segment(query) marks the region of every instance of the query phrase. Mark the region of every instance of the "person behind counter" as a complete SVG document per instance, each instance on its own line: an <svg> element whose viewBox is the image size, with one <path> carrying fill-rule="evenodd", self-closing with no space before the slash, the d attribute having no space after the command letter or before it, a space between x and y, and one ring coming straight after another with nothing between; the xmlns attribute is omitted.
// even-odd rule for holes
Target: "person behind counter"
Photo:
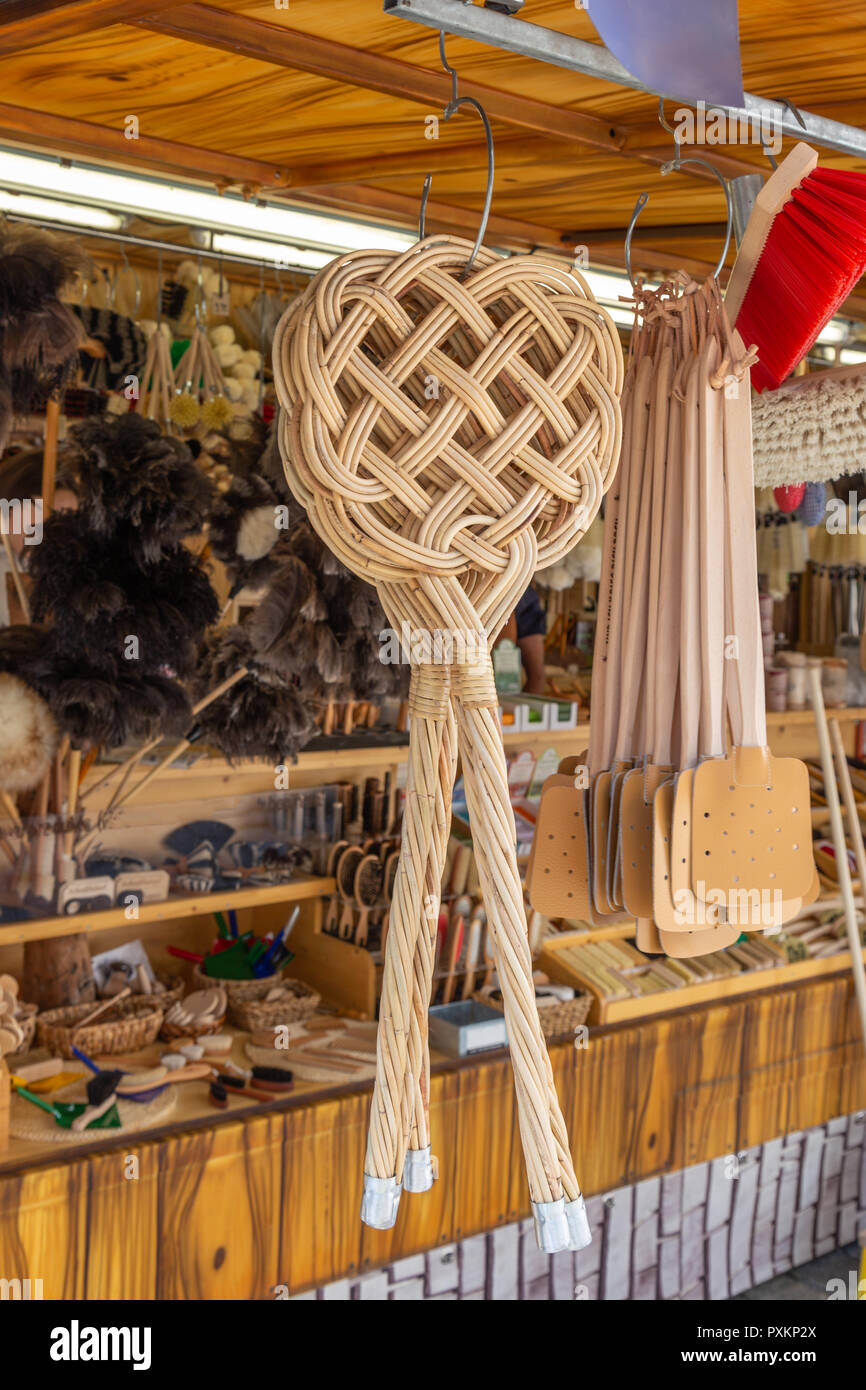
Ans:
<svg viewBox="0 0 866 1390"><path fill-rule="evenodd" d="M539 596L531 585L521 597L513 613L505 625L498 640L505 638L515 641L520 650L525 679L523 689L526 694L544 694L546 685L544 647L546 632L546 618Z"/></svg>

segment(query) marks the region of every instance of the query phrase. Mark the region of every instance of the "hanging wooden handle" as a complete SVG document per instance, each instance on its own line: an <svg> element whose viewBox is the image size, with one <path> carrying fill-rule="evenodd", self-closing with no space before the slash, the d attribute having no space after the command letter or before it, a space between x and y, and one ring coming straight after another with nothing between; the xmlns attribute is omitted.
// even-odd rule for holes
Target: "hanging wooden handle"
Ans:
<svg viewBox="0 0 866 1390"><path fill-rule="evenodd" d="M639 364L636 377L632 416L629 471L625 483L627 508L621 544L622 565L614 601L623 609L625 630L621 648L619 717L615 753L617 762L630 760L634 750L633 739L645 654L647 602L646 577L651 521L651 471L645 467L649 430L652 364L647 356Z"/></svg>
<svg viewBox="0 0 866 1390"><path fill-rule="evenodd" d="M765 747L767 742L763 654L758 593L757 547L754 514L754 488L751 433L751 403L748 376L739 382L730 381L722 393L725 440L725 510L727 522L727 549L731 599L732 634L736 643L731 675L737 686L738 716L742 722L741 742L745 746ZM733 336L735 346L745 352L741 337L736 332Z"/></svg>
<svg viewBox="0 0 866 1390"><path fill-rule="evenodd" d="M702 757L721 757L725 751L723 698L725 637L724 627L725 523L723 424L721 392L712 386L710 379L718 367L720 352L718 338L711 332L701 350L698 367L698 467L699 565L701 608L701 688L699 752Z"/></svg>
<svg viewBox="0 0 866 1390"><path fill-rule="evenodd" d="M660 542L659 591L656 631L654 722L652 744L654 762L662 766L670 766L673 756L673 716L678 683L680 651L681 561L683 541L682 513L683 497L682 424L682 403L671 389L668 419L667 459L664 493L664 510Z"/></svg>
<svg viewBox="0 0 866 1390"><path fill-rule="evenodd" d="M680 692L681 740L679 760L680 768L693 767L697 760L700 722L701 652L701 623L699 586L694 579L700 572L698 409L699 369L697 360L692 360L682 374L681 387L686 392L683 414L683 498L681 592L682 599L680 641Z"/></svg>

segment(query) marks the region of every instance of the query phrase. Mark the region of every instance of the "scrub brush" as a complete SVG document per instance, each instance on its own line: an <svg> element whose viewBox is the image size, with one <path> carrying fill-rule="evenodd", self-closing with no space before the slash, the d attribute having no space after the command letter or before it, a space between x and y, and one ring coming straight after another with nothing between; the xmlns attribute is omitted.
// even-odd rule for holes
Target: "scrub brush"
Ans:
<svg viewBox="0 0 866 1390"><path fill-rule="evenodd" d="M760 360L751 368L751 383L759 391L779 385L810 350L822 330L866 270L866 173L817 168L817 152L799 142L768 180L757 197L738 252L725 297L728 316L746 343L757 346Z"/></svg>

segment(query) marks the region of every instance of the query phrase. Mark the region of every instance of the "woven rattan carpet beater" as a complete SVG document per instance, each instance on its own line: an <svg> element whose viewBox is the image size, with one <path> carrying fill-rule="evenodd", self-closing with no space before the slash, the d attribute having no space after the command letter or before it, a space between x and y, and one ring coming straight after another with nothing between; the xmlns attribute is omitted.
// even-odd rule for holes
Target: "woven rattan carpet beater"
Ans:
<svg viewBox="0 0 866 1390"><path fill-rule="evenodd" d="M401 1187L422 1191L432 1183L427 1112L426 1013L430 997L440 877L458 736L478 866L504 999L521 1132L539 1241L546 1250L582 1246L590 1238L536 1007L489 645L539 565L552 563L587 530L611 479L619 451L622 360L616 330L579 276L535 256L504 258L456 238L427 238L400 255L373 251L346 254L321 271L280 323L274 346L275 381L283 410L280 442L288 480L319 533L349 567L376 585L390 624L412 634L411 742L401 855L388 930L380 1012L377 1071L366 1160L362 1219L384 1229L395 1222Z"/></svg>

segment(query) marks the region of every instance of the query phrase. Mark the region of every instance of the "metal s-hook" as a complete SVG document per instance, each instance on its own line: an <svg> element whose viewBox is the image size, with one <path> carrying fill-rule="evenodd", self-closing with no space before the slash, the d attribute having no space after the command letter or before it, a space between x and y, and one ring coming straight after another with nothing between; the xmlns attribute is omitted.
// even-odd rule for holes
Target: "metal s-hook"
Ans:
<svg viewBox="0 0 866 1390"><path fill-rule="evenodd" d="M141 300L141 282L137 271L131 265L127 254L125 248L121 245L119 249L123 263L124 271L128 274L132 274L135 288L135 293L134 306L132 316L133 319L137 317L139 311Z"/></svg>
<svg viewBox="0 0 866 1390"><path fill-rule="evenodd" d="M444 31L440 31L439 39L440 57L443 68L451 78L451 97L443 112L443 120L447 122L456 111L463 107L474 109L482 121L485 133L488 166L486 190L480 225L471 254L464 268L464 276L471 270L483 241L491 209L494 179L494 151L492 131L487 113L477 98L459 95L457 71L447 62ZM423 186L419 218L419 240L425 239L426 211L433 174L427 174Z"/></svg>
<svg viewBox="0 0 866 1390"><path fill-rule="evenodd" d="M663 129L673 136L676 149L678 152L680 143L678 139L676 130L667 123L664 107L664 97L659 95L658 102L658 116L659 122Z"/></svg>
<svg viewBox="0 0 866 1390"><path fill-rule="evenodd" d="M663 176L671 172L682 170L685 165L699 165L708 170L719 182L725 194L727 215L725 243L713 273L713 278L718 279L727 257L732 235L734 210L732 197L729 183L714 165L701 157L688 157L682 160L678 155L675 159L662 166L660 171ZM625 241L625 259L626 269L632 289L636 291L631 262L631 248L633 235L639 216L649 199L649 194L643 191L638 198L627 229Z"/></svg>
<svg viewBox="0 0 866 1390"><path fill-rule="evenodd" d="M633 275L631 259L631 248L633 233L637 223L639 216L649 199L649 193L641 192L638 197L626 233L624 249L626 271L633 291L637 294L637 288Z"/></svg>
<svg viewBox="0 0 866 1390"><path fill-rule="evenodd" d="M206 310L203 280L203 276L201 256L197 256L196 293L193 308L195 321L197 328L202 329L203 324L206 314Z"/></svg>

